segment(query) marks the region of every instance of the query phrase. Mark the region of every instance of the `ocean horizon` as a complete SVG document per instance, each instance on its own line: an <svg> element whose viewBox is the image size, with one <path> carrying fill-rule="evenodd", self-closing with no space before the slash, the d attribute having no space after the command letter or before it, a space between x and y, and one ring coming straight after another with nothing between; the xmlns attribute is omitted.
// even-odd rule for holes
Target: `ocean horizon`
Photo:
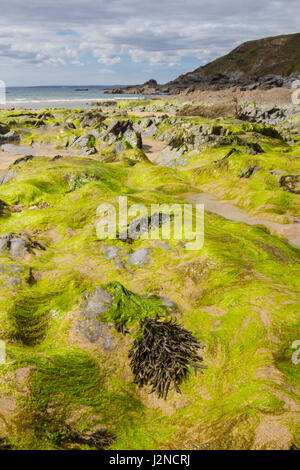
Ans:
<svg viewBox="0 0 300 470"><path fill-rule="evenodd" d="M124 99L135 100L149 96L145 95L127 95L119 94L109 95L105 94L105 90L109 88L121 88L125 85L113 85L109 86L101 85L66 85L64 86L39 86L17 87L6 87L6 102L0 106L5 109L12 107L17 108L45 108L43 107L72 109L79 108L87 108L91 106L93 102L112 100L118 101Z"/></svg>

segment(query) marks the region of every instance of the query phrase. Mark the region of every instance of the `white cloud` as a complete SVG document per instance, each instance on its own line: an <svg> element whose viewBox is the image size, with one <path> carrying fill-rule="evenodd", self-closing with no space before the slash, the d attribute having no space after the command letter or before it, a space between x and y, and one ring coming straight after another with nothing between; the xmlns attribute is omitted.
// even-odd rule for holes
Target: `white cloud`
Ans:
<svg viewBox="0 0 300 470"><path fill-rule="evenodd" d="M288 8L285 2L277 0L243 0L188 0L181 2L174 0L110 0L109 3L103 0L65 0L61 3L50 0L27 0L25 8L23 0L11 0L5 4L5 11L0 22L0 68L3 61L49 67L58 67L65 69L69 66L94 66L95 72L101 63L105 69L114 70L126 63L125 57L129 57L135 66L146 63L155 68L179 67L183 60L194 61L195 65L200 65L226 53L241 42L265 36L296 32L299 24L299 0L289 0Z"/></svg>

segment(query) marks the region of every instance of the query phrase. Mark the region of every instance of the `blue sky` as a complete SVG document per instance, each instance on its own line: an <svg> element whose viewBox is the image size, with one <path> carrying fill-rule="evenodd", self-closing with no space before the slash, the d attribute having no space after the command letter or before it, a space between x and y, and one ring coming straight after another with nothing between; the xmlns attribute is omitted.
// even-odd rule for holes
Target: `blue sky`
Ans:
<svg viewBox="0 0 300 470"><path fill-rule="evenodd" d="M172 0L92 0L51 0L10 0L1 6L0 31L0 80L4 80L8 86L53 85L81 84L86 85L135 84L154 78L163 83L225 54L242 42L263 37L298 32L300 21L300 0L279 1L275 0L243 0L188 0L184 1Z"/></svg>

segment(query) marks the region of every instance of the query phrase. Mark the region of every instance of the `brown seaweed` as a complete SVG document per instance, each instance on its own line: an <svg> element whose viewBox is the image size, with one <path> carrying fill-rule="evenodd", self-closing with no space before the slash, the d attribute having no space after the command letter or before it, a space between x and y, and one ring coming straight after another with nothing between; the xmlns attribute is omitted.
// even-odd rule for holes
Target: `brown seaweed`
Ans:
<svg viewBox="0 0 300 470"><path fill-rule="evenodd" d="M151 393L156 393L158 397L166 399L171 386L180 394L180 385L188 376L191 369L195 372L207 367L199 364L203 360L198 351L204 347L189 331L177 324L176 320L172 319L165 321L160 321L159 317L153 318L147 317L140 321L140 330L137 338L133 343L132 347L129 354L130 362L130 366L134 375L134 382L140 387L147 385L151 386Z"/></svg>

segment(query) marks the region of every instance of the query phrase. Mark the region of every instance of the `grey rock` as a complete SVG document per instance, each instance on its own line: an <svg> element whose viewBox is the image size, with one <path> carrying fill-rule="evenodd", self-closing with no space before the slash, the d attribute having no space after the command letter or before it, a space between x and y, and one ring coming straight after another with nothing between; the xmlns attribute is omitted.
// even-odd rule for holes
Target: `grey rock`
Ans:
<svg viewBox="0 0 300 470"><path fill-rule="evenodd" d="M22 284L22 280L20 278L14 277L15 278L10 278L9 280L4 283L4 287L14 287L19 285Z"/></svg>
<svg viewBox="0 0 300 470"><path fill-rule="evenodd" d="M9 132L3 135L0 135L0 145L10 143L16 142L15 143L20 141L20 136L17 132L13 131L11 132Z"/></svg>
<svg viewBox="0 0 300 470"><path fill-rule="evenodd" d="M151 137L157 134L158 130L158 127L154 124L156 123L152 123L151 125L142 130L142 135L147 137Z"/></svg>
<svg viewBox="0 0 300 470"><path fill-rule="evenodd" d="M161 225L170 220L170 215L162 213L156 213L151 216L140 217L133 220L129 225L126 230L125 230L119 234L118 238L127 242L131 242L138 239L145 233L152 228L157 228L163 226Z"/></svg>
<svg viewBox="0 0 300 470"><path fill-rule="evenodd" d="M281 176L287 173L287 171L285 170L274 170L269 173L273 174L275 176Z"/></svg>
<svg viewBox="0 0 300 470"><path fill-rule="evenodd" d="M136 266L140 266L141 267L146 265L148 261L148 258L150 253L150 249L148 248L142 248L129 255L128 260L129 264Z"/></svg>
<svg viewBox="0 0 300 470"><path fill-rule="evenodd" d="M101 339L104 350L111 351L114 347L113 339L111 333L111 327L105 323L100 321L96 319L92 320L83 318L81 318L78 322L76 326L76 331L84 335L88 341L92 343L99 342Z"/></svg>
<svg viewBox="0 0 300 470"><path fill-rule="evenodd" d="M89 296L87 300L82 307L82 316L88 319L94 319L99 317L105 313L112 305L112 298L104 288L98 287L91 296Z"/></svg>
<svg viewBox="0 0 300 470"><path fill-rule="evenodd" d="M85 152L87 152L94 149L94 145L95 137L91 134L83 134L83 135L75 139L71 146L69 147L70 151L74 146L78 146L79 147Z"/></svg>
<svg viewBox="0 0 300 470"><path fill-rule="evenodd" d="M9 287L13 287L18 286L22 284L25 272L24 268L18 265L7 265L1 264L0 267L0 275L4 276L1 276L0 289L2 288Z"/></svg>
<svg viewBox="0 0 300 470"><path fill-rule="evenodd" d="M105 252L105 257L108 259L113 259L117 257L119 253L119 249L116 247L110 246L109 248L108 246Z"/></svg>
<svg viewBox="0 0 300 470"><path fill-rule="evenodd" d="M161 243L161 248L162 248L166 251L171 251L171 249L169 245L166 241L165 241Z"/></svg>
<svg viewBox="0 0 300 470"><path fill-rule="evenodd" d="M264 124L271 126L275 126L285 121L293 119L300 115L300 111L298 106L292 105L278 105L274 106L270 105L260 105L256 104L254 107L249 105L242 105L242 112L241 119L250 122L256 122ZM291 128L293 125L293 121L290 124Z"/></svg>
<svg viewBox="0 0 300 470"><path fill-rule="evenodd" d="M106 131L107 134L113 134L115 137L120 138L124 135L125 132L129 130L133 130L133 122L130 120L116 120L112 122L111 122L107 128Z"/></svg>
<svg viewBox="0 0 300 470"><path fill-rule="evenodd" d="M155 163L160 166L172 167L183 166L187 165L188 161L188 157L183 157L182 155L184 151L184 147L178 150L174 150L169 147L166 147L160 154L156 160Z"/></svg>
<svg viewBox="0 0 300 470"><path fill-rule="evenodd" d="M87 148L89 147L85 147L81 150L83 150L84 155L92 155L97 153L97 151L95 147Z"/></svg>
<svg viewBox="0 0 300 470"><path fill-rule="evenodd" d="M82 127L95 127L100 126L105 119L105 116L98 112L88 111L83 116L80 122Z"/></svg>
<svg viewBox="0 0 300 470"><path fill-rule="evenodd" d="M11 180L13 179L16 174L17 173L13 170L9 170L6 172L1 176L0 177L0 185L3 185L7 183Z"/></svg>
<svg viewBox="0 0 300 470"><path fill-rule="evenodd" d="M127 130L123 135L123 139L124 139L130 144L132 148L137 148L142 149L143 146L142 141L141 134L132 130Z"/></svg>
<svg viewBox="0 0 300 470"><path fill-rule="evenodd" d="M7 234L0 237L0 253L9 254L14 257L20 257L22 258L28 255L33 253L33 248L45 250L45 249L39 242L33 241L30 237L25 234Z"/></svg>
<svg viewBox="0 0 300 470"><path fill-rule="evenodd" d="M80 148L81 148L83 154L88 156L97 153L97 151L95 147L94 146L95 138L93 134L85 134L79 137L80 138L75 139L71 146L70 145L69 150L71 150L76 146Z"/></svg>
<svg viewBox="0 0 300 470"><path fill-rule="evenodd" d="M295 175L292 174L288 175L282 175L279 181L280 187L291 193L298 194L300 194L300 175Z"/></svg>
<svg viewBox="0 0 300 470"><path fill-rule="evenodd" d="M98 342L101 338L104 350L109 350L113 349L113 340L111 334L111 327L105 323L101 321L101 317L109 308L112 304L112 298L104 288L98 287L91 295L87 296L87 299L84 303L81 308L80 318L75 329L84 335L91 343Z"/></svg>
<svg viewBox="0 0 300 470"><path fill-rule="evenodd" d="M30 248L27 241L25 239L21 238L17 238L10 241L10 251L12 256L15 257L24 257L29 253L31 252Z"/></svg>
<svg viewBox="0 0 300 470"><path fill-rule="evenodd" d="M119 140L126 140L134 147L142 144L139 144L140 140L139 134L134 130L133 123L131 120L125 119L127 120L115 120L110 123L107 128L100 133L100 137L108 146L113 144ZM127 139L125 138L125 134L127 135Z"/></svg>
<svg viewBox="0 0 300 470"><path fill-rule="evenodd" d="M125 150L125 146L123 142L121 141L117 141L114 150L115 155L116 154L121 153Z"/></svg>
<svg viewBox="0 0 300 470"><path fill-rule="evenodd" d="M248 166L242 170L238 176L241 178L249 178L258 171L262 170L262 168L261 167L257 167L254 165L250 165Z"/></svg>

